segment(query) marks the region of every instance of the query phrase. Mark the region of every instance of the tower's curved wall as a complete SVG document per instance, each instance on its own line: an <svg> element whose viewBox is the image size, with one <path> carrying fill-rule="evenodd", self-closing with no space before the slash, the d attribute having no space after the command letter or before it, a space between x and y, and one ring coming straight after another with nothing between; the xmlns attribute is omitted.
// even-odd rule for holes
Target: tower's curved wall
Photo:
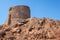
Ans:
<svg viewBox="0 0 60 40"><path fill-rule="evenodd" d="M30 8L27 6L13 6L15 7L10 7L9 12L9 13L8 17L9 15L8 20L8 24L12 24L18 22L16 21L20 21L20 19L25 19L30 18Z"/></svg>

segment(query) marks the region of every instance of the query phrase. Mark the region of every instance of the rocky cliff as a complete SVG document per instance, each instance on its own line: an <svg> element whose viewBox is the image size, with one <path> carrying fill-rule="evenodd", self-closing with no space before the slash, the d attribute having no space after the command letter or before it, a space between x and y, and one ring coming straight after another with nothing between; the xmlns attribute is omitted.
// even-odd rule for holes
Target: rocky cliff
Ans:
<svg viewBox="0 0 60 40"><path fill-rule="evenodd" d="M27 18L29 19L25 19L24 21L16 23L16 24L9 26L5 25L1 25L0 30L0 40L60 40L60 21L47 18Z"/></svg>
<svg viewBox="0 0 60 40"><path fill-rule="evenodd" d="M0 40L60 40L60 21L59 20L55 20L47 18L37 18L33 17L35 18L30 18L30 10L28 6L13 6L15 7L10 7L8 15L8 18L4 24L5 25L0 25Z"/></svg>

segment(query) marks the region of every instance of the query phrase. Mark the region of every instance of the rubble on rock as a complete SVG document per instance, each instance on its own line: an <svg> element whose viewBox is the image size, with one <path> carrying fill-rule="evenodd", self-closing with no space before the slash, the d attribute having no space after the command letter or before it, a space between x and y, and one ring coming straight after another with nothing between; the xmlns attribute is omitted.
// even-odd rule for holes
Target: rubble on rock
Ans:
<svg viewBox="0 0 60 40"><path fill-rule="evenodd" d="M0 32L0 40L60 40L60 21L56 20L48 19L50 18L40 18L42 19L38 18L29 18L24 21L19 23L17 23L15 24L10 26L4 25L1 27Z"/></svg>

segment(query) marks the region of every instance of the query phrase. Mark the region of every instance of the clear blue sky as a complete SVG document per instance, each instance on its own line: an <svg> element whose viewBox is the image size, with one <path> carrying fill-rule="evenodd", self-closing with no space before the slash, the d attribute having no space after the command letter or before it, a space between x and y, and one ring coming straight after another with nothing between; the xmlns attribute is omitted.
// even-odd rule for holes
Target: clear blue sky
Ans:
<svg viewBox="0 0 60 40"><path fill-rule="evenodd" d="M8 17L8 8L12 6L21 5L26 5L30 7L31 13L31 17L35 17L40 18L44 17L49 18L60 20L60 0L0 0L0 24L4 24L4 23Z"/></svg>

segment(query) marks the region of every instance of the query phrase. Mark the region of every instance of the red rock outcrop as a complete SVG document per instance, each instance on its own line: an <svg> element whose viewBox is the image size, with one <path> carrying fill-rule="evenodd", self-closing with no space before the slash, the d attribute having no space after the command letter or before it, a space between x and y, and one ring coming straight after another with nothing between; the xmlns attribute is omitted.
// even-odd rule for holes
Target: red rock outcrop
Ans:
<svg viewBox="0 0 60 40"><path fill-rule="evenodd" d="M30 18L30 12L29 7L25 6L14 6L16 7L12 7L9 9L9 13L8 18L5 24L4 25L0 25L0 40L60 40L60 21L59 20L55 20L47 18Z"/></svg>
<svg viewBox="0 0 60 40"><path fill-rule="evenodd" d="M60 21L56 20L54 20L47 18L40 18L42 19L38 18L29 18L24 21L19 23L17 23L11 26L6 26L5 24L2 28L1 30L0 28L0 40L60 40Z"/></svg>

